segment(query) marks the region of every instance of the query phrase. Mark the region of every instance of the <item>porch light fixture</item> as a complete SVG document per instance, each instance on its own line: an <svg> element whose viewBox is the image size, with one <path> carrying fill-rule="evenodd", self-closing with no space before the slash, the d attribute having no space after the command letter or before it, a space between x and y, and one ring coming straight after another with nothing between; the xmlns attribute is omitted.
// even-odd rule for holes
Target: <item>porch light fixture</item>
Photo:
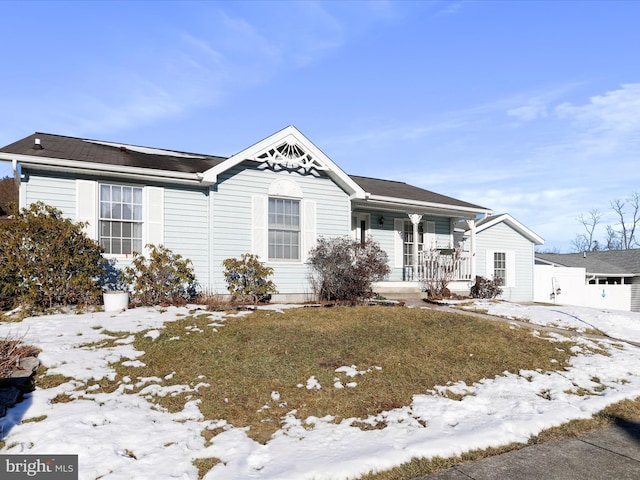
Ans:
<svg viewBox="0 0 640 480"><path fill-rule="evenodd" d="M381 226L383 226L384 222L384 217L382 216L380 216L378 220L378 224Z"/></svg>

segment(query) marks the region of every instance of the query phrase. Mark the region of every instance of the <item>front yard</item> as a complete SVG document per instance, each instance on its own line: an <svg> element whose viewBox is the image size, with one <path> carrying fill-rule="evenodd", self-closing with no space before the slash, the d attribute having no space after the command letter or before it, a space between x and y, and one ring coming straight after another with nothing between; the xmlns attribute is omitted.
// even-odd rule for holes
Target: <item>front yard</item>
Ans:
<svg viewBox="0 0 640 480"><path fill-rule="evenodd" d="M405 478L434 471L441 459L476 450L525 443L545 430L573 420L586 419L613 404L640 396L640 349L621 343L540 334L522 327L426 309L372 307L282 308L276 306L254 312L221 313L192 308L136 309L114 314L59 315L29 318L20 323L0 323L0 335L24 335L25 341L42 349L40 359L47 368L38 380L38 389L0 421L4 434L2 453L77 453L80 457L80 478L164 478L175 475L190 478L357 478L371 471L384 471L423 456L436 461L413 460L400 470L379 474L376 478ZM638 402L624 402L631 416L639 414Z"/></svg>

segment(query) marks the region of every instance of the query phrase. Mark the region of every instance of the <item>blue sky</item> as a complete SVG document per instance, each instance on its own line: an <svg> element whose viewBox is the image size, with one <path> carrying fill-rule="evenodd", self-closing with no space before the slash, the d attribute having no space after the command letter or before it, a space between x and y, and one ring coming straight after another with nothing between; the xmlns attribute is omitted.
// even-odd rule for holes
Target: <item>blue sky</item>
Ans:
<svg viewBox="0 0 640 480"><path fill-rule="evenodd" d="M164 148L228 156L289 125L295 125L347 173L398 180L504 212L508 212L546 240L545 248L570 251L570 242L581 229L577 216L596 207L605 213L604 222L615 222L608 203L640 189L640 65L638 61L640 2L582 1L263 2L102 2L0 2L0 53L4 65L0 81L0 145L5 145L37 131Z"/></svg>

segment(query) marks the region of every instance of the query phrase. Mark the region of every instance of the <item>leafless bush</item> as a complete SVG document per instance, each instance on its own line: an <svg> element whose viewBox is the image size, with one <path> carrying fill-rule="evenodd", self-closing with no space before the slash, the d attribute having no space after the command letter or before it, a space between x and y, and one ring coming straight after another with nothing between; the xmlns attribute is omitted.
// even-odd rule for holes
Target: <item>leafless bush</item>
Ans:
<svg viewBox="0 0 640 480"><path fill-rule="evenodd" d="M22 338L16 338L9 336L0 339L0 378L4 377L14 370L19 360L25 358L32 356L37 356L40 351L37 347L23 344Z"/></svg>

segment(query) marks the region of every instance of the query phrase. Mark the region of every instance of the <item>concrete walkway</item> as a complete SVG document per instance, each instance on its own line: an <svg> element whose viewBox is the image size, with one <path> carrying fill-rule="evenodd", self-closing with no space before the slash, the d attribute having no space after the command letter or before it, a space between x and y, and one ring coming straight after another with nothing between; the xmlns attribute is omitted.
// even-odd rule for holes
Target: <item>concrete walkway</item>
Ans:
<svg viewBox="0 0 640 480"><path fill-rule="evenodd" d="M610 426L592 431L576 438L570 438L527 447L473 462L463 463L443 472L422 477L413 480L591 480L640 480L640 422L621 421ZM421 294L389 295L389 297L403 302L409 307L425 307L488 318L490 320L520 324L524 327L555 331L559 333L575 335L578 333L555 328L545 327L483 314L442 307L424 302ZM607 338L603 336L579 334L594 339Z"/></svg>
<svg viewBox="0 0 640 480"><path fill-rule="evenodd" d="M424 477L419 477L413 480L533 480L614 480L636 480L640 478L640 423L621 422L611 426L595 430L579 437L545 443L524 448L481 460L458 465L446 471Z"/></svg>

